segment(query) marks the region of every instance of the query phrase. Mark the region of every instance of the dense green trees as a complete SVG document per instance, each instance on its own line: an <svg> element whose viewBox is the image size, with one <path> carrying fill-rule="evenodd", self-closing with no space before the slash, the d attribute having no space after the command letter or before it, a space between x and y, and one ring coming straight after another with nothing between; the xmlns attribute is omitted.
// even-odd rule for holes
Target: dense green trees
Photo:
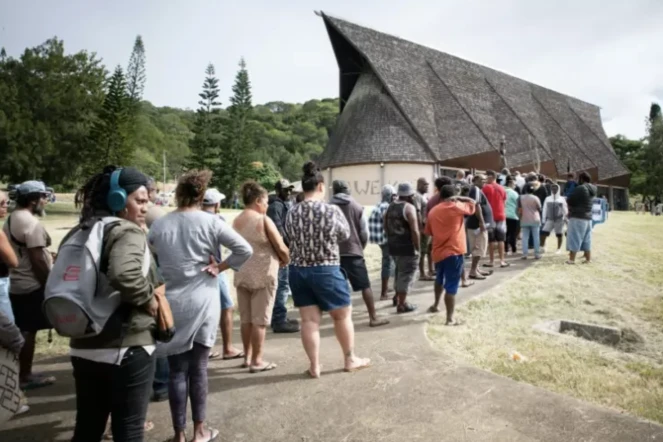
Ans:
<svg viewBox="0 0 663 442"><path fill-rule="evenodd" d="M646 201L659 203L663 201L663 119L660 106L654 102L650 108L646 121L647 131L645 138L638 140L630 140L620 134L609 139L616 153L624 164L632 172L630 188L631 193L639 195Z"/></svg>
<svg viewBox="0 0 663 442"><path fill-rule="evenodd" d="M253 106L248 68L241 59L227 110L222 108L219 98L227 85L220 85L211 63L207 68L197 111L155 106L141 99L146 81L146 52L143 39L137 36L126 71L119 66L110 73L94 53L83 51L67 55L62 41L54 38L35 48L27 48L19 58L10 57L0 48L0 181L15 182L38 178L57 188L72 191L85 177L105 164L133 165L151 175L161 179L163 159L165 155L168 178L172 180L188 168L211 168L215 173L215 184L229 195L245 178L253 178L270 188L281 175L293 181L299 179L303 162L316 158L323 150L338 113L338 101L333 99L312 100L302 104L276 102Z"/></svg>

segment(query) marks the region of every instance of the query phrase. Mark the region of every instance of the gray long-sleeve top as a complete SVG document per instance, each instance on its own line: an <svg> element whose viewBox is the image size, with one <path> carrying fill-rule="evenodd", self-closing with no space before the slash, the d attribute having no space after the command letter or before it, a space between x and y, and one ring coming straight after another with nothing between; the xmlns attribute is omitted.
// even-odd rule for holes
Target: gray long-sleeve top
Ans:
<svg viewBox="0 0 663 442"><path fill-rule="evenodd" d="M150 244L158 260L160 272L166 284L166 296L172 309L176 330L175 336L171 342L158 345L158 353L161 357L183 353L191 349L195 343L208 347L215 345L221 307L217 278L202 271L209 264L210 256L217 256L220 245L231 251L225 260L231 269L237 270L252 256L252 249L248 242L218 217L202 211L189 212L173 212L161 218L154 223L149 233Z"/></svg>

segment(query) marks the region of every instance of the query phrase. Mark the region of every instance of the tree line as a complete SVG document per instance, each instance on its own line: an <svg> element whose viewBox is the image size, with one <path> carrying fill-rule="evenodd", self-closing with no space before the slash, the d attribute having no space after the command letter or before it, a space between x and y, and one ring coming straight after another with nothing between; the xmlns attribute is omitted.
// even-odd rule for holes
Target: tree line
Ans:
<svg viewBox="0 0 663 442"><path fill-rule="evenodd" d="M336 99L311 100L301 104L274 102L258 105L252 104L251 85L247 63L241 59L225 108L222 101L222 87L211 62L201 74L203 81L197 109L193 111L168 107L157 107L142 98L148 77L146 47L141 36L137 36L126 67L116 66L111 72L94 52L82 51L71 54L65 53L64 41L53 38L34 48L28 48L17 58L8 56L3 48L0 52L0 181L19 182L29 179L40 179L59 191L69 191L78 187L87 177L107 164L138 167L146 173L161 178L162 158L166 158L168 176L171 180L190 168L208 168L214 172L214 184L229 196L246 178L253 178L270 188L278 178L298 179L302 163L319 156L336 121L339 107Z"/></svg>
<svg viewBox="0 0 663 442"><path fill-rule="evenodd" d="M621 135L617 135L609 139L616 153L622 162L631 172L631 178L629 190L631 194L641 196L643 201L655 204L663 202L663 118L660 105L653 102L645 119L646 131L645 137L634 140Z"/></svg>

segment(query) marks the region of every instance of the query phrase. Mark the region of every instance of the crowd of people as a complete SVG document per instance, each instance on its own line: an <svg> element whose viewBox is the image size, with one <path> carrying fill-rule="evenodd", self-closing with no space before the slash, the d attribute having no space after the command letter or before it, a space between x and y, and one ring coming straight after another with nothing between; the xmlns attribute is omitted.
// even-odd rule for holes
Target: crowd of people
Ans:
<svg viewBox="0 0 663 442"><path fill-rule="evenodd" d="M303 166L302 193L292 202L292 185L286 180L277 181L274 196L253 180L244 183L237 195L245 207L230 226L219 213L223 195L210 187L210 171L189 171L179 179L175 193L177 209L168 213L156 205L156 182L135 169L108 167L88 180L75 198L81 210L79 223L61 242L65 245L103 220L103 240L100 250L98 274L105 290L92 296L118 296L118 307L108 313L101 331L71 338L70 353L76 392L76 422L73 441L100 441L105 434L117 441L143 441L144 432L154 427L145 419L149 401L169 401L174 441L215 441L220 432L207 424L208 362L215 359L239 359L250 374L278 369L276 363L264 359L267 327L278 333L301 333L302 344L309 361L306 376L320 378L320 325L323 312L329 312L341 350L344 371L350 372L371 367L371 361L355 354L351 291L361 293L372 328L390 323L378 315L364 254L368 242L379 245L382 255L380 300L391 300L399 315L418 309L407 299L417 279L434 282L434 302L428 311L435 314L444 295L448 326L462 323L454 317L455 297L460 289L489 278L496 269L512 265L505 258L516 253L518 237L522 235L522 259L542 257L547 237L554 233L560 253L566 226L568 263L574 265L577 252L584 252L585 262L591 262L591 209L596 190L586 172L567 182L564 197L560 186L540 175L490 171L469 176L460 171L456 178L437 177L431 197L427 178L383 187L380 202L367 214L352 196L348 183L338 180L331 183L332 194L328 199L324 176L312 161ZM69 267L62 275L47 231L39 221L49 194L41 182L27 181L16 188L16 206L0 233L0 345L19 353L20 385L24 391L53 384L56 378L32 372L36 332L54 327L41 309L53 279L73 280ZM226 272L233 270L243 350L232 346L233 306ZM164 338L160 328L164 312L172 312L173 332ZM287 317L286 302L291 294L302 323ZM193 438L186 439L188 402L193 422ZM0 193L0 218L7 216L7 196ZM223 351L212 352L220 329ZM389 295L392 276L394 296ZM463 263L471 257L469 269Z"/></svg>

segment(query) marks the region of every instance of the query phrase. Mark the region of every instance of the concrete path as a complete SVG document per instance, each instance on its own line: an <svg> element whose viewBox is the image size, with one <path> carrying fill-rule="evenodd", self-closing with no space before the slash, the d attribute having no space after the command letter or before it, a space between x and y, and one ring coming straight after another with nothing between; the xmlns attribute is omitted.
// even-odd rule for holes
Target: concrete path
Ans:
<svg viewBox="0 0 663 442"><path fill-rule="evenodd" d="M249 374L235 361L212 362L210 368L209 422L221 431L220 441L281 441L294 442L339 441L561 441L634 442L663 440L663 427L611 410L599 407L453 362L444 353L433 350L425 335L427 316L424 312L432 301L432 285L419 283L411 299L420 306L418 314L396 316L390 301L377 304L381 314L390 316L391 324L377 329L369 328L365 309L358 299L355 304L356 346L358 355L372 358L374 365L369 369L351 374L342 373L342 355L328 317L324 320L322 347L323 376L318 380L307 379L304 373L307 363L298 335L268 335L266 358L279 364L278 370L261 374ZM75 398L68 357L40 361L37 369L51 372L59 378L58 385L30 393L32 412L11 421L0 434L0 442L69 441L74 423ZM172 432L168 402L150 405L148 416L157 427L146 436L147 441L166 441ZM517 274L524 267L518 263L511 268L497 272L490 280L461 291L458 299L464 302Z"/></svg>

